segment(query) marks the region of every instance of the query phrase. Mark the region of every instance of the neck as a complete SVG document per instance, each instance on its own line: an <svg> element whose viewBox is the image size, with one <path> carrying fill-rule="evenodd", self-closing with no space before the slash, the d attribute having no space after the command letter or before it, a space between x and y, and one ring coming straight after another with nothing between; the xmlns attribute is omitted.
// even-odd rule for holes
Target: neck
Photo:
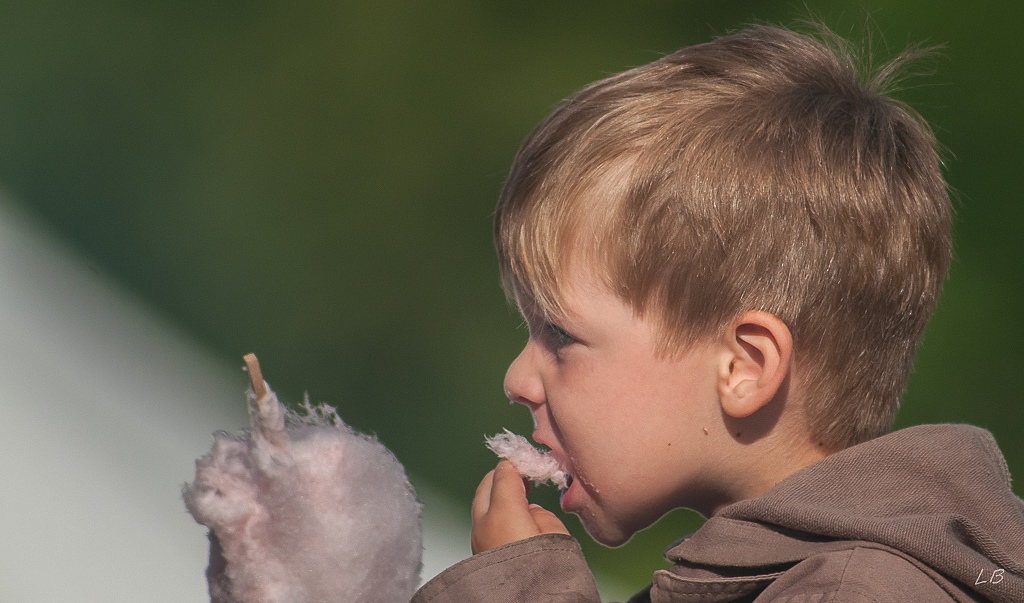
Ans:
<svg viewBox="0 0 1024 603"><path fill-rule="evenodd" d="M717 483L706 491L712 493L697 510L707 517L714 515L724 507L737 502L760 496L794 473L825 458L831 453L815 445L806 430L796 433L777 424L774 429L755 440L747 441L734 437L728 445L730 449L722 469L729 477L723 480L721 475L711 477Z"/></svg>

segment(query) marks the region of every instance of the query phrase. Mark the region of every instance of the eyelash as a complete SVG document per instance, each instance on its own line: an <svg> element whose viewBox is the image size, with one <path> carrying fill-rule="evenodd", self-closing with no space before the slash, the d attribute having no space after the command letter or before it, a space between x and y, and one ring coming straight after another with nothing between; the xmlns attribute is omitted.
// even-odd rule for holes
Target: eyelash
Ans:
<svg viewBox="0 0 1024 603"><path fill-rule="evenodd" d="M544 323L543 330L545 338L551 345L553 349L558 350L569 346L577 342L576 338L560 327L552 323Z"/></svg>

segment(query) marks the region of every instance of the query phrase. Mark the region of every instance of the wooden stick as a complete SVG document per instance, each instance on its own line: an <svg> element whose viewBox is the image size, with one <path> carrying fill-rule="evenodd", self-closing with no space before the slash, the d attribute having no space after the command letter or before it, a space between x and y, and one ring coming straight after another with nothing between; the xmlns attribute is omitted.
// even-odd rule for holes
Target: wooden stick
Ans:
<svg viewBox="0 0 1024 603"><path fill-rule="evenodd" d="M257 400L262 399L267 393L266 385L262 375L259 363L257 357L252 352L243 357L247 367L249 374L254 394Z"/></svg>

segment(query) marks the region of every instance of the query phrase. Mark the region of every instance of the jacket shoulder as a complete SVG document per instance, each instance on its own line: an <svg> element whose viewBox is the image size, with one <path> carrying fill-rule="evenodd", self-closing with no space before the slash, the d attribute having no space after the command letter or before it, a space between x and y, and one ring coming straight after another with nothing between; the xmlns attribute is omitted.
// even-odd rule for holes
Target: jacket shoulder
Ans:
<svg viewBox="0 0 1024 603"><path fill-rule="evenodd" d="M935 603L953 603L958 600L941 586L926 572L901 556L880 548L856 547L850 549L819 554L802 561L784 573L755 599L755 603L807 603L828 601L834 603L902 603L908 601L927 601Z"/></svg>

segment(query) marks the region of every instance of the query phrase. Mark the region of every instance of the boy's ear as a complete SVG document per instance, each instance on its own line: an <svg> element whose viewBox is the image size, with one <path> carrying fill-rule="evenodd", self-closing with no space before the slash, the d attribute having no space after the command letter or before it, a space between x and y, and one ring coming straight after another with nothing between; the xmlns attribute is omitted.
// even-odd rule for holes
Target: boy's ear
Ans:
<svg viewBox="0 0 1024 603"><path fill-rule="evenodd" d="M773 314L763 311L747 311L731 322L723 336L724 350L720 361L718 386L722 408L727 415L734 418L743 418L752 415L771 401L779 390L789 373L792 356L792 336L786 324Z"/></svg>

